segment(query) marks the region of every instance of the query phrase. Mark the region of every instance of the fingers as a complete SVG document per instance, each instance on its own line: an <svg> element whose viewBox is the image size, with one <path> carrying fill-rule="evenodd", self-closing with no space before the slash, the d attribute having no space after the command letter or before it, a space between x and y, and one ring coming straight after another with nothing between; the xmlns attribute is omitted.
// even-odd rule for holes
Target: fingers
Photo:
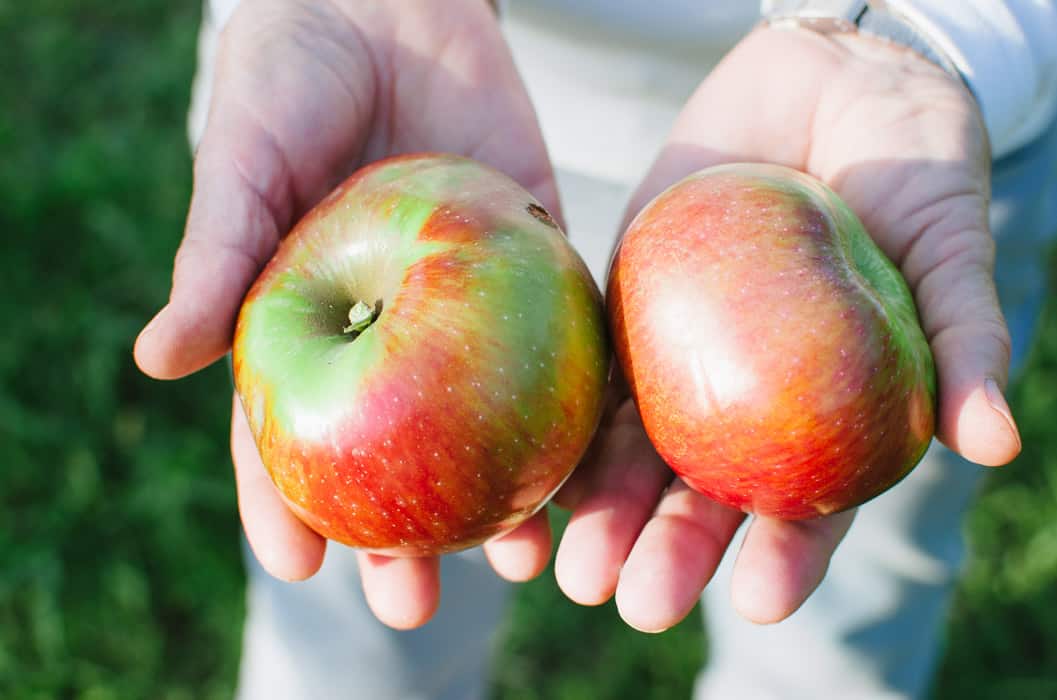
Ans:
<svg viewBox="0 0 1057 700"><path fill-rule="evenodd" d="M616 601L621 617L633 628L646 632L658 632L668 629L680 621L691 611L719 564L736 530L744 518L744 514L721 505L694 491L677 479L665 494L653 516L642 530L621 572L616 593Z"/></svg>
<svg viewBox="0 0 1057 700"><path fill-rule="evenodd" d="M364 592L369 606L378 619L394 629L411 629L425 624L435 614L440 598L441 588L438 557L409 558L395 558L360 552L358 558ZM484 551L491 565L500 576L512 581L527 581L539 575L547 565L551 547L551 533L545 508L511 532L484 545Z"/></svg>
<svg viewBox="0 0 1057 700"><path fill-rule="evenodd" d="M642 428L634 404L628 400L615 415L598 458L596 477L584 494L565 531L556 556L555 573L559 586L570 599L583 605L598 605L607 601L616 590L621 568L642 529L650 517L660 495L671 480L671 472L653 449Z"/></svg>
<svg viewBox="0 0 1057 700"><path fill-rule="evenodd" d="M694 491L677 478L661 497L660 485L645 483L634 492L642 499L637 508L629 509L627 495L606 490L628 478L626 474L608 478L600 471L598 489L585 498L566 531L559 551L556 572L561 589L573 600L582 604L601 604L615 592L618 611L628 625L643 632L661 632L675 625L689 614L715 572L745 516ZM758 517L750 524L733 572L733 605L746 619L761 624L775 623L794 613L822 581L832 555L854 519L854 511L816 520L790 522ZM606 503L625 516L609 521L590 509ZM655 509L646 505L659 499Z"/></svg>
<svg viewBox="0 0 1057 700"><path fill-rule="evenodd" d="M435 557L411 558L395 558L358 551L357 557L365 598L372 612L381 622L395 629L404 630L416 628L428 622L436 611L440 597L440 576L439 559Z"/></svg>
<svg viewBox="0 0 1057 700"><path fill-rule="evenodd" d="M179 378L214 362L228 351L237 312L243 296L278 241L278 228L256 198L231 178L219 177L201 177L193 200L185 238L176 257L169 302L142 331L136 341L134 354L137 364L144 373L159 379ZM232 213L234 224L220 222Z"/></svg>
<svg viewBox="0 0 1057 700"><path fill-rule="evenodd" d="M852 523L855 511L845 512L816 520L786 521L756 517L749 527L734 567L731 585L734 608L747 620L760 624L769 624L781 621L796 611L823 580L831 557Z"/></svg>
<svg viewBox="0 0 1057 700"><path fill-rule="evenodd" d="M310 577L322 566L326 545L325 539L302 523L285 504L263 466L241 404L236 397L233 403L231 439L231 448L234 463L239 507L245 533L253 553L264 569L277 578L289 581L302 580Z"/></svg>
<svg viewBox="0 0 1057 700"><path fill-rule="evenodd" d="M325 5L261 3L257 12L237 11L221 38L207 123L195 157L193 194L182 243L176 256L170 300L140 334L134 352L138 366L148 375L165 379L181 377L213 362L228 350L237 311L244 294L295 218L331 186L339 163L347 162L362 145L368 119L373 75L363 47L345 25L326 15ZM312 42L297 42L298 32L312 32Z"/></svg>
<svg viewBox="0 0 1057 700"><path fill-rule="evenodd" d="M676 480L639 536L621 572L615 598L622 618L633 628L646 632L661 632L673 626L689 615L717 568L745 515L716 503ZM831 557L854 519L854 510L825 518L793 522L757 517L750 524L735 564L731 586L734 607L745 619L762 625L781 621L795 612L823 580Z"/></svg>
<svg viewBox="0 0 1057 700"><path fill-rule="evenodd" d="M937 437L968 460L987 466L1007 464L1020 452L1021 444L1018 429L1002 393L1007 380L1010 357L1010 336L1001 312L993 280L993 245L981 212L975 221L962 221L953 202L946 219L927 230L912 246L903 265L908 279L915 288L922 323L931 345L938 373L939 405ZM983 203L960 202L961 209L983 209Z"/></svg>
<svg viewBox="0 0 1057 700"><path fill-rule="evenodd" d="M511 532L484 544L483 548L489 562L498 575L510 581L521 582L533 579L545 569L550 557L552 542L547 510L543 508L528 520Z"/></svg>

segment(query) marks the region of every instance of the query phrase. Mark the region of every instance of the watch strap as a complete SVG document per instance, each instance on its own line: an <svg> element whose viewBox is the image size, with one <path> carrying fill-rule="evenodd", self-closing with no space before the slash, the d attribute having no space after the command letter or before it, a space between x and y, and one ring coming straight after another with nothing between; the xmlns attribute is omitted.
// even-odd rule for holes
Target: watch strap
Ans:
<svg viewBox="0 0 1057 700"><path fill-rule="evenodd" d="M911 22L892 9L885 0L762 0L761 11L765 22L771 26L784 27L799 27L822 33L858 31L867 35L909 48L927 59L964 84L965 79L952 60L922 31Z"/></svg>
<svg viewBox="0 0 1057 700"><path fill-rule="evenodd" d="M861 33L888 41L912 49L961 82L965 83L964 77L949 56L930 39L927 34L882 2L870 2L858 21L858 28Z"/></svg>

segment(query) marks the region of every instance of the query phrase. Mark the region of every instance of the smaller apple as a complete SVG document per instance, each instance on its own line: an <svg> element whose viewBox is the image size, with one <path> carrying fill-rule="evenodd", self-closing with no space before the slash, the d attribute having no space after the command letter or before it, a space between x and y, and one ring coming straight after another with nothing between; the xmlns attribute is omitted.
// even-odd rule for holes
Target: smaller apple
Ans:
<svg viewBox="0 0 1057 700"><path fill-rule="evenodd" d="M841 199L816 179L788 168L761 164L732 164L699 171L659 195L638 214L625 233L611 266L606 299L614 346L652 443L674 471L691 487L727 506L780 519L805 519L849 509L878 495L903 478L920 461L933 436L935 414L935 381L933 360L906 283Z"/></svg>
<svg viewBox="0 0 1057 700"><path fill-rule="evenodd" d="M296 225L248 293L239 314L233 348L235 382L266 469L291 509L319 534L351 546L389 554L428 555L468 548L513 528L540 509L578 463L598 425L610 365L601 295L581 259L543 207L512 179L471 159L426 153L377 162L353 174Z"/></svg>

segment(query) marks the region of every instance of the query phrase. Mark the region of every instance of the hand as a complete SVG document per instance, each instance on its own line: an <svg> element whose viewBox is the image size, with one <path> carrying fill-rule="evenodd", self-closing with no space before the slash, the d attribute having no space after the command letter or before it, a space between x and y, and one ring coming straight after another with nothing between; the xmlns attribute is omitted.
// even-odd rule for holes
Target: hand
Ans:
<svg viewBox="0 0 1057 700"><path fill-rule="evenodd" d="M498 29L495 15L484 0L383 2L262 0L242 3L221 36L208 121L194 163L194 190L184 238L176 257L170 301L138 337L134 355L142 371L167 380L193 373L228 352L235 320L243 295L294 222L357 166L392 154L420 151L454 152L488 163L516 179L558 216L557 192L535 116ZM241 515L248 542L266 570L281 579L309 578L322 564L326 542L287 510L263 468L238 400L233 407L232 446ZM422 625L434 612L440 594L437 559L394 559L361 553L359 559L365 594L377 617L394 628ZM531 578L543 569L550 553L550 532L544 513L485 549L498 574L516 581Z"/></svg>
<svg viewBox="0 0 1057 700"><path fill-rule="evenodd" d="M805 30L759 29L742 41L695 92L677 121L664 150L632 200L629 216L669 185L703 167L729 161L772 161L812 173L832 186L858 214L881 248L897 263L912 288L936 362L939 382L938 438L967 459L985 465L1004 465L1021 449L1017 429L1001 392L1007 380L1010 342L992 281L994 246L988 229L989 152L978 108L962 84L913 52L859 35L822 35ZM560 586L574 601L597 605L614 594L622 617L632 626L645 631L665 630L683 618L698 600L744 516L693 492L671 474L650 447L630 400L614 413L592 465L578 474L561 498L578 504L558 550L556 572ZM777 622L792 614L821 582L833 552L851 523L852 511L817 520L786 522L756 517L750 525L733 571L733 604L744 617L759 623Z"/></svg>

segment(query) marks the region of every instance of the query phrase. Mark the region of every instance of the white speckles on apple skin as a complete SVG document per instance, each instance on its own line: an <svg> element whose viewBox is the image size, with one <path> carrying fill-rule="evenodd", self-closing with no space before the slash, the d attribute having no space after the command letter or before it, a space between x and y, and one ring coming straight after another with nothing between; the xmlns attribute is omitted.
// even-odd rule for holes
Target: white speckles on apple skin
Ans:
<svg viewBox="0 0 1057 700"><path fill-rule="evenodd" d="M789 335L798 339L800 352L804 348L816 348L808 351L803 367L784 367L779 362L765 361L760 365L766 370L775 365L778 375L767 373L765 386L781 386L789 395L791 405L797 407L796 414L802 416L809 410L818 415L836 434L870 429L874 438L884 437L881 442L892 442L893 430L885 430L875 425L866 426L866 422L860 415L852 427L850 417L844 425L836 424L824 417L835 415L842 406L849 408L856 406L865 394L877 391L864 386L876 377L880 378L876 369L870 368L874 361L858 351L852 351L838 345L839 360L832 363L818 363L814 357L818 355L824 356L830 346L837 346L829 340L843 338L850 343L856 343L855 338L849 339L847 333L854 330L857 322L862 323L862 317L849 313L840 317L832 316L826 325L816 319L821 314L815 313L813 318L797 324L795 310L775 314L779 320L795 328ZM645 243L638 249L655 257L669 255L685 255L683 247L672 243L673 238L683 237L696 239L699 250L704 247L701 243L712 243L717 234L716 229L733 229L732 237L741 245L746 240L745 231L767 223L760 218L743 226L739 213L738 226L734 226L730 206L724 206L722 199L715 199L715 205L706 212L713 220L722 219L727 223L718 222L711 227L708 238L701 238L704 226L699 223L694 227L681 226L676 230L670 213L683 204L669 199L664 204L665 212L658 207L656 218L646 222L649 213L641 213L635 223L645 222L641 230L649 230L648 239L653 240L653 231L666 233L656 235L666 241L666 247L649 249ZM789 304L813 304L825 303L824 288L828 286L845 286L841 275L826 273L814 274L812 264L792 264L769 279L779 284L762 284L762 286L773 286L780 311L793 308ZM746 260L760 253L757 246L748 244L736 251L724 251L723 264L742 261L742 273L730 273L731 283L723 286L723 290L732 289L734 297L750 295L750 290L744 279L752 275L744 266ZM739 350L739 354L752 354L762 347L767 352L757 354L770 358L778 357L787 358L792 350L789 344L784 345L780 337L772 338L754 332L750 335L752 343ZM812 219L814 237L811 242L794 245L793 249L799 246L801 255L810 255L818 246L817 238L827 235L823 220ZM898 413L904 412L894 394L884 393L875 399L883 413L894 415L893 420L899 420ZM813 368L818 368L818 374L829 384L818 390L810 386L798 387L796 382ZM715 195L716 190L706 196L704 184L699 191L690 190L685 201L698 200L697 194L701 194L701 199L695 204L686 204L686 210L711 206L707 200ZM698 279L713 281L722 278L723 272L716 273L707 261L696 265ZM630 318L655 318L656 307L633 309ZM900 385L892 390L906 393L902 388L910 379L902 379L903 365L896 365L892 372ZM769 325L781 325L772 315L757 307L756 317L763 319L762 323ZM794 441L809 440L811 431L805 424L803 429L793 429ZM641 270L649 270L648 254L638 260L638 272L624 272L628 275L646 274ZM621 251L625 253L635 245L627 242L634 239L635 231L628 230ZM786 222L782 225L786 237L799 233L797 229ZM865 461L873 464L868 455L857 455L849 461L857 465ZM844 452L861 451L859 440L854 440L854 446L845 443ZM726 426L725 438L718 433L716 440L730 444L730 427ZM765 436L745 438L744 445L756 444ZM751 325L753 314L740 311L739 316ZM767 195L755 196L748 204L757 204L767 199ZM823 508L833 508L835 501L824 499ZM787 209L786 216L800 214L800 209ZM676 394L687 382L675 381ZM790 424L784 422L780 427L789 434ZM650 365L640 359L638 366L640 374L644 365ZM670 376L675 362L665 365ZM703 431L696 425L693 432L700 437ZM624 296L619 298L625 304L635 304ZM640 375L636 385L641 388L645 381ZM628 284L628 276L620 278L620 285ZM859 480L867 486L881 482ZM723 177L729 177L732 170L728 167ZM801 286L794 292L789 289L791 285ZM813 492L816 496L822 493L817 486ZM746 455L739 453L738 458L744 462ZM700 270L706 268L709 274L701 274ZM643 337L640 329L634 337ZM642 389L648 393L657 394L649 389ZM693 221L700 222L700 217L694 217ZM823 424L819 429L828 432ZM714 459L709 462L714 465L718 460ZM754 185L749 191L760 188ZM905 405L909 402L904 399L901 403ZM827 368L835 368L831 374ZM708 176L701 175L702 181ZM729 306L725 301L721 306ZM840 311L838 303L835 310Z"/></svg>

